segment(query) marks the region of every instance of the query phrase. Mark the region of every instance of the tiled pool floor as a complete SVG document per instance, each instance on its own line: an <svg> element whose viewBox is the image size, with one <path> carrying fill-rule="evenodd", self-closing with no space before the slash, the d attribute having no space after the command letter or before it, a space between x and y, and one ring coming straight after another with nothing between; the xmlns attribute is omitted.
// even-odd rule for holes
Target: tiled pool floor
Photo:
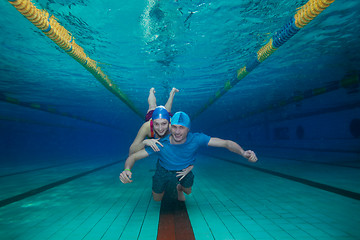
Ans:
<svg viewBox="0 0 360 240"><path fill-rule="evenodd" d="M342 239L360 239L360 201L355 199L321 189L234 163L200 154L194 169L195 181L192 194L186 198L186 206L195 239L264 239L312 239L321 240ZM122 162L96 171L55 186L43 191L5 205L0 208L0 239L119 239L157 239L161 203L152 201L151 192L151 184L156 158L150 158L137 162L133 170L134 183L124 185L117 178L123 166ZM329 165L323 165L265 158L252 166L264 168L359 193L360 170ZM106 164L105 162L86 166L79 163L4 177L0 177L1 201L26 192L75 175Z"/></svg>

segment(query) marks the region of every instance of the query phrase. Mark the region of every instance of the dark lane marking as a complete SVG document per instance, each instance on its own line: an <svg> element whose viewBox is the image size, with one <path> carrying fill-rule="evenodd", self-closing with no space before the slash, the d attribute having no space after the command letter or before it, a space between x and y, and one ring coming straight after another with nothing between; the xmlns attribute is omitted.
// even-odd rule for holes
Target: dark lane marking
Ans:
<svg viewBox="0 0 360 240"><path fill-rule="evenodd" d="M340 195L357 200L360 200L360 194L358 193L343 189L320 183L305 179L289 175L274 171L261 168L260 167L252 166L242 163L219 157L212 157L215 158L235 164L239 165L259 171L290 180L310 186Z"/></svg>
<svg viewBox="0 0 360 240"><path fill-rule="evenodd" d="M187 211L185 202L182 202L178 201L178 208L175 213L175 219L174 217L175 223L175 235L177 240L182 240L180 239L189 240L195 240L195 238L190 220Z"/></svg>
<svg viewBox="0 0 360 240"><path fill-rule="evenodd" d="M167 196L166 192L161 204L159 222L157 240L195 240L195 238L186 207L185 202L181 202L176 199L172 196L168 196Z"/></svg>
<svg viewBox="0 0 360 240"><path fill-rule="evenodd" d="M0 201L0 208L10 204L24 199L40 193L50 189L56 187L74 180L87 175L111 166L119 163L123 161L124 160L122 160L107 164L91 170L83 172L73 176L54 182L35 189L26 192Z"/></svg>
<svg viewBox="0 0 360 240"><path fill-rule="evenodd" d="M322 165L328 165L341 167L357 169L360 169L360 166L346 165L343 164L346 163L344 164L353 163L358 164L358 162L357 161L341 162L343 163L335 162L325 162L310 160L305 160L293 158L285 157L281 156L277 156L269 154L267 154L263 156L269 158L271 158L284 159L294 161L309 163L312 163ZM281 149L285 149L283 148L277 147L273 147L273 149L276 148ZM310 151L316 152L317 151L309 150ZM263 146L262 146L262 148L267 148ZM290 147L286 149L291 149ZM299 147L298 149L300 149ZM336 152L335 150L334 152Z"/></svg>
<svg viewBox="0 0 360 240"><path fill-rule="evenodd" d="M0 175L0 178L12 176L17 175L33 172L34 172L38 171L52 168L59 167L67 165L77 163L82 161L77 161L75 162L69 162L55 165L39 168L26 170L18 172L15 172L4 175Z"/></svg>
<svg viewBox="0 0 360 240"><path fill-rule="evenodd" d="M322 162L307 160L303 160L287 158L281 158L283 159L287 159L287 160L300 162L307 163L311 163L321 165L325 165L341 167L355 169L360 169L360 166L358 166L346 165L334 162ZM345 164L349 163L353 163L357 164L357 162L356 161L353 161L349 162L344 162ZM268 155L267 157L272 158L277 158L276 156L272 156Z"/></svg>

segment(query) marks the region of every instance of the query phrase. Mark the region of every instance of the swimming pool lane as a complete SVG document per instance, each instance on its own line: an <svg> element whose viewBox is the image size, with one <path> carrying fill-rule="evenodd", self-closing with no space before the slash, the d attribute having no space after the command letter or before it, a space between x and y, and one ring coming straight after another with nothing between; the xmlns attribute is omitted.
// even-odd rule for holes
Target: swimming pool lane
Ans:
<svg viewBox="0 0 360 240"><path fill-rule="evenodd" d="M0 236L4 239L160 239L163 229L170 228L168 239L190 239L183 234L193 234L195 239L314 239L359 239L360 211L360 204L359 200L296 181L274 174L224 160L247 162L241 159L221 159L199 154L194 170L195 180L192 194L188 196L184 205L173 202L164 210L166 204L152 201L151 184L156 161L153 157L137 162L133 170L134 183L124 185L118 180L118 176L123 167L123 162L102 168L91 165L93 169L99 169L90 173L14 202L0 208ZM288 161L260 158L259 162L250 165L302 178L340 188L348 183L348 190L359 193L356 178L360 172L356 169L340 170L337 166L323 165L320 172L319 164L311 163L301 164ZM15 180L19 186L27 184L22 181L22 173L11 177L11 183L6 181L6 177L0 178L1 188L7 189L6 184L13 186ZM79 174L90 170L80 164L74 166L73 170L68 172ZM40 173L31 172L35 177L40 178ZM318 171L308 171L311 166ZM52 182L47 181L42 184L47 185ZM331 178L332 173L338 180ZM167 220L163 223L164 213ZM44 168L43 175L48 176ZM349 174L341 178L347 171Z"/></svg>

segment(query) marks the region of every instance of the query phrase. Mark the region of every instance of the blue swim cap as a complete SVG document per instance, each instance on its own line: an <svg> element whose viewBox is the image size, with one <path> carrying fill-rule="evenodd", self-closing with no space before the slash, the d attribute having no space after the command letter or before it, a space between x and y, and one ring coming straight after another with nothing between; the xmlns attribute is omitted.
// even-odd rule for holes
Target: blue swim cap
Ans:
<svg viewBox="0 0 360 240"><path fill-rule="evenodd" d="M181 125L186 127L190 129L191 125L190 118L186 113L179 111L181 112L176 112L171 119L171 124L176 125Z"/></svg>
<svg viewBox="0 0 360 240"><path fill-rule="evenodd" d="M152 118L153 120L158 119L165 119L169 121L170 123L170 116L168 112L164 106L157 106L159 107L155 108L154 113L153 111Z"/></svg>

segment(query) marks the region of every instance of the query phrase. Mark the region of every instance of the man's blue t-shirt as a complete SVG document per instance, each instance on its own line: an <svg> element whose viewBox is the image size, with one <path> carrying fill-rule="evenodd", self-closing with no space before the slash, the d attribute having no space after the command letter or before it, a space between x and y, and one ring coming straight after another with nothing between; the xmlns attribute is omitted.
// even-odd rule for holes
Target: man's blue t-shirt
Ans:
<svg viewBox="0 0 360 240"><path fill-rule="evenodd" d="M170 135L167 136L159 140L163 145L163 147L159 146L160 150L159 152L154 152L151 147L146 147L145 149L149 155L156 153L159 157L159 161L160 165L166 169L171 171L184 169L190 165L194 164L195 160L195 156L198 148L203 146L207 146L209 142L211 137L206 135L202 133L193 133L189 132L187 136L186 142L182 144L171 144L169 139Z"/></svg>

